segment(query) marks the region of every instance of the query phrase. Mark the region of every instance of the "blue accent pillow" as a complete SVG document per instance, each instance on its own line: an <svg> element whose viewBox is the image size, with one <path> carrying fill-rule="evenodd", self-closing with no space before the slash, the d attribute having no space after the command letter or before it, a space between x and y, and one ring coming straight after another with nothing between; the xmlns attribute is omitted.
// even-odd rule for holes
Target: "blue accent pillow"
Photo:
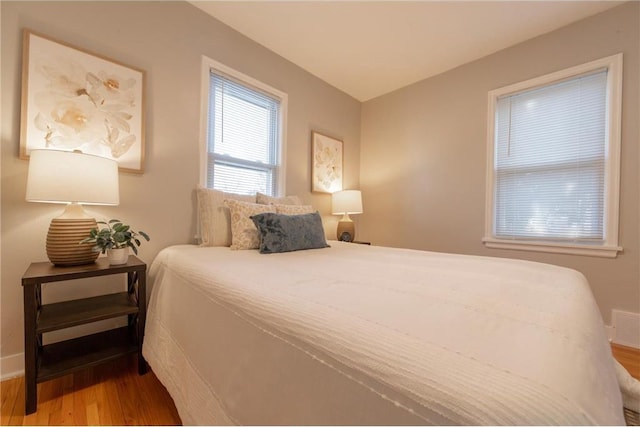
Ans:
<svg viewBox="0 0 640 427"><path fill-rule="evenodd" d="M329 246L326 242L324 231L321 218L318 212L313 213L296 215L289 215L273 213L262 213L250 217L258 230L260 237L260 253L265 254L287 252L308 249L324 248Z"/></svg>

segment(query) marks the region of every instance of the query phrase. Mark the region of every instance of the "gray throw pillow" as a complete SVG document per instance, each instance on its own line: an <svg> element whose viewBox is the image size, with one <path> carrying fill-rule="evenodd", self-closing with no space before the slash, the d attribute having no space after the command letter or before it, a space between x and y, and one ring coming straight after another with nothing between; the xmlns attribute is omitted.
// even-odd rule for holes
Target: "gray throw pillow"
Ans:
<svg viewBox="0 0 640 427"><path fill-rule="evenodd" d="M318 212L313 213L296 215L289 215L273 213L261 213L250 217L256 226L260 235L260 253L265 254L287 252L308 249L312 249L329 247L326 242L321 218Z"/></svg>

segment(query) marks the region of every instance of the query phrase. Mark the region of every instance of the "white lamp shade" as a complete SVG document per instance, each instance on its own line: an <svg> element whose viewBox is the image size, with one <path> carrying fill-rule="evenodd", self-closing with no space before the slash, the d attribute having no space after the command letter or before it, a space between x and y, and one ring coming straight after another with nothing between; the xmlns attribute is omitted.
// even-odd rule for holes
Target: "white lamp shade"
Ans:
<svg viewBox="0 0 640 427"><path fill-rule="evenodd" d="M344 190L332 194L332 212L334 215L341 214L359 214L363 213L361 192L358 190Z"/></svg>
<svg viewBox="0 0 640 427"><path fill-rule="evenodd" d="M26 200L33 202L64 203L74 203L98 205L119 205L119 197L118 165L116 161L107 158L76 152L40 149L30 151L30 159L27 183Z"/></svg>

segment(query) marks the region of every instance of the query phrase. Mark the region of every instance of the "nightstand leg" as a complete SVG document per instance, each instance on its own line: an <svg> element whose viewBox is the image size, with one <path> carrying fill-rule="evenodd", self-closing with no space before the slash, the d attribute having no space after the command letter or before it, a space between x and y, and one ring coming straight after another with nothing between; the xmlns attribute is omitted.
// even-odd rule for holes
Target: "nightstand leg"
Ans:
<svg viewBox="0 0 640 427"><path fill-rule="evenodd" d="M36 284L25 284L23 288L24 294L24 320L25 358L25 414L30 414L36 411L37 407L37 380L36 376L37 362L36 360L37 356L36 349L37 345L36 324L37 307L36 296Z"/></svg>

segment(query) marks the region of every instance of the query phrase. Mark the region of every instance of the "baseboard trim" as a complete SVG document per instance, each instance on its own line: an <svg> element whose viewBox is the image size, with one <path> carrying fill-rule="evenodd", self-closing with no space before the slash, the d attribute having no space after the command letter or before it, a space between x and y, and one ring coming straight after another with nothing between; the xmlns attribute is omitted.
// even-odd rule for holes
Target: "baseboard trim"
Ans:
<svg viewBox="0 0 640 427"><path fill-rule="evenodd" d="M7 356L0 358L0 380L3 381L9 379L15 378L24 375L24 353L19 353L13 355Z"/></svg>
<svg viewBox="0 0 640 427"><path fill-rule="evenodd" d="M612 326L614 329L614 336L613 341L614 343L634 348L640 348L640 313L631 312L614 309L612 312Z"/></svg>

